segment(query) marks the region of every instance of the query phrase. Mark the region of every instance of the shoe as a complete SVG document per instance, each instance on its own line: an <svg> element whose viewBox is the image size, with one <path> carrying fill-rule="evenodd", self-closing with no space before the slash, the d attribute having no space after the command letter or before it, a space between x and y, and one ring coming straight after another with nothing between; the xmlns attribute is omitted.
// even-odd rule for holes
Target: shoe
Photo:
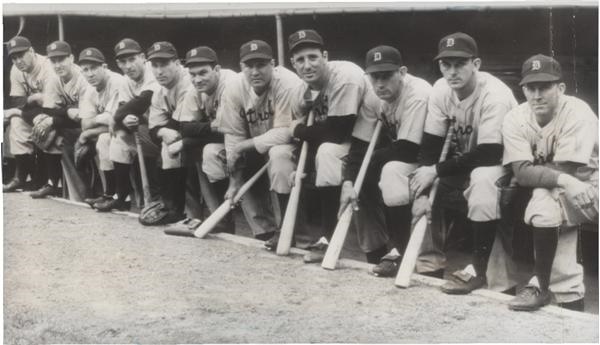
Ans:
<svg viewBox="0 0 600 345"><path fill-rule="evenodd" d="M266 250L271 251L275 251L277 248L279 240L280 234L280 232L275 232L272 236L272 237L265 241L263 245Z"/></svg>
<svg viewBox="0 0 600 345"><path fill-rule="evenodd" d="M527 285L519 292L517 296L510 301L508 306L510 310L519 311L535 311L551 302L551 295L549 289L543 292L536 286L531 285Z"/></svg>
<svg viewBox="0 0 600 345"><path fill-rule="evenodd" d="M102 195L102 196L94 198L85 198L84 201L86 203L92 207L93 208L95 208L95 204L96 204L107 201L113 200L113 198L112 196Z"/></svg>
<svg viewBox="0 0 600 345"><path fill-rule="evenodd" d="M441 279L445 278L444 277L444 269L438 269L438 270L426 272L421 272L418 274L425 276Z"/></svg>
<svg viewBox="0 0 600 345"><path fill-rule="evenodd" d="M322 262L329 244L323 242L321 238L319 241L310 245L307 249L310 251L304 255L303 259L304 263L318 263Z"/></svg>
<svg viewBox="0 0 600 345"><path fill-rule="evenodd" d="M106 199L108 200L101 201L94 204L93 207L94 208L100 212L109 212L114 209L118 210L119 211L126 211L130 209L130 203L128 202L117 199Z"/></svg>
<svg viewBox="0 0 600 345"><path fill-rule="evenodd" d="M400 255L386 255L381 259L380 263L372 268L372 272L374 276L381 277L396 277L402 258Z"/></svg>
<svg viewBox="0 0 600 345"><path fill-rule="evenodd" d="M36 191L30 193L30 196L35 199L46 198L44 197L51 196L56 196L58 191L57 188L49 184L47 184L42 187Z"/></svg>
<svg viewBox="0 0 600 345"><path fill-rule="evenodd" d="M3 191L4 193L15 192L16 190L24 187L24 183L18 178L17 179L16 177L11 180L5 185L3 185Z"/></svg>
<svg viewBox="0 0 600 345"><path fill-rule="evenodd" d="M440 288L443 293L458 295L467 294L474 290L481 288L486 285L486 280L485 276L476 276L472 274L465 270L455 271L451 276L449 281L448 279Z"/></svg>

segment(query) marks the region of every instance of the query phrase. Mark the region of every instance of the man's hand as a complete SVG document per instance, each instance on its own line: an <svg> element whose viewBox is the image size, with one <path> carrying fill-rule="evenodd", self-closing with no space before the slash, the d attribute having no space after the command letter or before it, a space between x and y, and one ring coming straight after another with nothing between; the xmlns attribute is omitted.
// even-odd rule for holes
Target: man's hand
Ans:
<svg viewBox="0 0 600 345"><path fill-rule="evenodd" d="M34 93L27 97L27 104L31 104L35 103L40 106L43 106L43 97L42 93Z"/></svg>
<svg viewBox="0 0 600 345"><path fill-rule="evenodd" d="M431 223L431 215L432 209L428 196L422 195L416 199L413 203L412 210L412 227L414 227L421 217L425 215L427 218L428 225Z"/></svg>
<svg viewBox="0 0 600 345"><path fill-rule="evenodd" d="M353 185L352 181L344 181L341 192L340 199L340 207L338 211L338 219L347 207L352 207L353 211L358 211L359 207L358 206L358 196L355 191Z"/></svg>
<svg viewBox="0 0 600 345"><path fill-rule="evenodd" d="M229 182L229 186L224 196L224 200L229 200L231 204L231 208L234 208L236 205L234 201L234 199L236 195L241 187L241 182L236 179L231 178Z"/></svg>
<svg viewBox="0 0 600 345"><path fill-rule="evenodd" d="M158 131L157 135L164 143L169 144L181 139L181 136L179 132L175 130L167 128L162 128Z"/></svg>
<svg viewBox="0 0 600 345"><path fill-rule="evenodd" d="M409 175L410 182L411 200L421 195L423 191L432 185L434 181L437 176L436 168L432 165L433 166L423 166L418 168Z"/></svg>
<svg viewBox="0 0 600 345"><path fill-rule="evenodd" d="M67 115L70 119L74 121L78 121L80 120L79 115L79 109L77 108L71 108L67 109Z"/></svg>
<svg viewBox="0 0 600 345"><path fill-rule="evenodd" d="M122 122L125 127L132 131L136 131L139 125L139 120L137 116L130 114L124 118Z"/></svg>
<svg viewBox="0 0 600 345"><path fill-rule="evenodd" d="M575 207L579 209L585 214L592 218L598 213L598 201L596 197L596 192L595 187L590 184L585 183L570 175L566 174L561 174L558 179L558 183L565 191L567 198L572 202Z"/></svg>

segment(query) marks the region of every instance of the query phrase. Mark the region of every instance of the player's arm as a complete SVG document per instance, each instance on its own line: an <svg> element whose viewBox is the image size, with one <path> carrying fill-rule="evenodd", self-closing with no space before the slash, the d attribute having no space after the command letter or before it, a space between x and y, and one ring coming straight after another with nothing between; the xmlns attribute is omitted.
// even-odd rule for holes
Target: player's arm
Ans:
<svg viewBox="0 0 600 345"><path fill-rule="evenodd" d="M151 104L149 110L149 133L152 140L157 144L159 144L164 141L169 144L177 140L180 136L178 131L179 123L172 118L170 113L160 92L153 94Z"/></svg>
<svg viewBox="0 0 600 345"><path fill-rule="evenodd" d="M122 123L127 115L133 115L137 117L140 123L145 123L147 122L143 114L147 111L151 104L153 92L152 90L144 90L139 95L135 96L127 102L123 103L119 106L115 112L114 118L116 123Z"/></svg>

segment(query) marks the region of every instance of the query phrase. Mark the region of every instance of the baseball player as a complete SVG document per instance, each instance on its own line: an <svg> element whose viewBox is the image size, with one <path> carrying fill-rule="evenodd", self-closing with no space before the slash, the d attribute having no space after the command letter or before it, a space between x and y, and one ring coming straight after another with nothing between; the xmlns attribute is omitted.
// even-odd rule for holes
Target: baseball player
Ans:
<svg viewBox="0 0 600 345"><path fill-rule="evenodd" d="M481 65L476 42L471 36L458 32L441 39L438 46L438 54L435 58L444 77L435 82L429 101L428 112L421 148L420 166L410 176L410 192L414 195L413 212L413 222L426 213L430 222L432 209L427 194L436 177L440 178L438 195L452 195L450 191L461 191L467 202L468 218L474 230L472 263L462 270L455 272L441 288L443 292L451 294L465 294L486 284L486 275L488 260L495 239L500 217L498 198L494 197L500 193L495 182L508 173L501 165L502 147L501 125L506 113L516 106L516 101L510 89L498 79L487 73L479 71ZM421 272L436 271L445 261L441 244L426 236L424 246L417 269ZM443 162L438 163L442 146L448 130L452 136L452 143L449 154ZM503 290L512 287L487 284L489 288ZM434 224L431 236L440 236L439 228ZM440 198L436 198L434 209L438 209ZM433 217L437 222L441 219Z"/></svg>
<svg viewBox="0 0 600 345"><path fill-rule="evenodd" d="M119 89L123 89L126 81L124 77L108 69L104 55L96 48L85 48L80 54L78 63L81 68L83 75L92 87L88 89L81 100L79 114L82 130L76 145L95 145L96 150L99 161L99 169L105 178L104 194L98 198L87 199L86 202L90 203L95 209L98 204L112 200L116 190L116 181L113 163L110 159L109 154L111 135L108 128L112 126L113 118L118 106ZM125 210L126 206L120 209Z"/></svg>
<svg viewBox="0 0 600 345"><path fill-rule="evenodd" d="M161 88L153 94L149 114L149 121L150 135L153 141L161 147L161 169L159 169L160 191L162 201L169 210L169 214L163 221L167 223L174 223L184 219L187 171L184 152L174 153L169 152L169 145L174 143L181 139L180 127L182 103L191 86L190 75L180 63L176 49L170 42L163 41L153 43L147 51L148 59L151 63L153 73Z"/></svg>
<svg viewBox="0 0 600 345"><path fill-rule="evenodd" d="M225 89L237 76L236 72L222 68L219 64L217 54L212 48L205 46L200 46L187 51L185 65L188 69L193 86L186 94L182 104L180 127L182 139L170 145L170 150L175 153L185 149L196 160L197 172L201 181L207 180L200 187L200 191L210 208L211 202L215 208L223 202L223 198L228 186L228 180L223 167L226 163L225 156L224 136L218 130L217 110L222 102L222 97ZM220 228L233 234L235 227L233 213L230 213Z"/></svg>
<svg viewBox="0 0 600 345"><path fill-rule="evenodd" d="M340 214L347 205L352 204L358 211L353 215L359 238L366 239L358 243L371 243L370 248L379 248L390 242L391 250L372 271L377 276L386 277L395 276L410 234L411 212L409 200L406 192L408 188L408 174L417 168L417 160L427 112L427 102L432 88L429 83L408 73L407 67L403 65L401 54L396 48L389 46L377 46L366 53L366 72L377 96L376 105L380 107L378 113L378 118L366 118L359 115L354 128L351 146L345 165L340 204ZM355 192L353 184L357 176L369 142L363 138L372 138L372 127L377 119L383 122L378 146L373 153L359 197Z"/></svg>
<svg viewBox="0 0 600 345"><path fill-rule="evenodd" d="M288 41L292 65L305 83L298 99L306 98L305 94L312 95L311 109L314 115L314 123L310 126L305 125L306 117L301 117L295 120L290 127L293 137L309 143L309 155L311 164L307 164L307 172L314 171L315 184L321 208L321 226L320 233L316 234L315 242L309 247L310 251L303 259L307 263L322 261L330 237L337 221L336 216L339 206L342 177L342 158L348 154L352 133L356 118L367 110L365 99L373 92L363 70L355 64L345 61L329 61L322 37L315 30L300 30L290 35ZM387 252L385 245L374 248L372 243L361 243L362 249L366 252L368 261L378 263L380 258ZM368 141L369 137L359 135L361 140ZM374 114L366 117L375 118ZM302 110L296 112L302 115Z"/></svg>
<svg viewBox="0 0 600 345"><path fill-rule="evenodd" d="M534 263L534 276L519 294L509 302L509 308L514 310L533 311L551 302L551 290L560 306L583 311L583 296L584 292L583 269L577 262L577 226L585 222L598 223L598 118L586 103L574 97L565 95L565 85L562 81L561 65L554 59L544 55L534 55L525 61L522 68L522 79L520 84L527 101L507 114L502 129L504 144L503 164L510 166L519 186L533 188L532 195L525 210L524 221L532 229L535 258Z"/></svg>
<svg viewBox="0 0 600 345"><path fill-rule="evenodd" d="M34 146L32 139L32 118L42 112L43 98L42 93L44 85L49 77L53 72L49 61L45 56L37 54L32 47L30 42L26 37L16 36L8 42L7 48L9 56L13 63L10 73L10 94L9 109L4 110L5 123L10 123L9 135L9 142L10 152L15 158L16 167L13 179L3 186L3 192L11 192L23 187L29 174L33 177L35 163Z"/></svg>
<svg viewBox="0 0 600 345"><path fill-rule="evenodd" d="M261 167L266 161L267 155L270 162L268 173L270 186L265 178L259 180L244 196L241 203L245 216L256 239L265 240L276 236L278 228L270 202L269 189L276 192L279 198L280 207L284 210L292 185L291 176L296 167L294 160L294 149L288 127L292 118L292 104L296 98L295 94L302 82L295 74L280 65L275 68L271 46L262 40L252 40L240 46L240 65L242 72L226 86L217 115L221 122L219 128L225 135L224 139L229 177L229 186L225 197L229 199L233 198L245 180ZM213 153L212 158L205 156L203 164L214 168L204 170L211 180L218 180L224 177L224 168L218 169L220 159Z"/></svg>
<svg viewBox="0 0 600 345"><path fill-rule="evenodd" d="M33 120L33 141L43 151L44 159L50 183L45 185L38 190L30 194L32 198L41 198L51 195L56 195L58 183L62 176L61 157L65 146L73 144L80 132L79 111L79 102L83 95L90 86L82 75L81 70L75 63L70 45L63 41L55 41L47 46L47 55L56 74L49 77L43 91L43 113L36 116ZM67 183L71 179L76 178L76 172L65 169ZM84 191L71 190L68 192L83 194Z"/></svg>
<svg viewBox="0 0 600 345"><path fill-rule="evenodd" d="M148 112L153 94L158 91L160 87L152 73L150 65L146 61L145 55L139 43L129 38L124 38L114 46L115 58L118 66L126 77L122 90L118 90L118 102L119 106L114 113L114 129L110 141L109 158L114 167L117 198L109 198L95 204L95 208L100 211L109 211L113 209L127 209L126 199L131 192L130 171L138 153L133 132L137 132L141 145L150 181L151 195L157 196L156 161L160 152L157 146L151 141L148 128Z"/></svg>

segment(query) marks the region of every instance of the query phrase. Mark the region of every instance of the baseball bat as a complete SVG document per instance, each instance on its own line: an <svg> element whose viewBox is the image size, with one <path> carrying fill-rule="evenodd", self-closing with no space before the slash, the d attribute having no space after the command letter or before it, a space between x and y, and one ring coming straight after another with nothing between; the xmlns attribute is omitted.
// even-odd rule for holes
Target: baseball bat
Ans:
<svg viewBox="0 0 600 345"><path fill-rule="evenodd" d="M225 200L216 210L212 212L210 216L204 220L200 226L194 231L194 236L198 238L204 238L231 210L233 205L235 205L241 198L255 183L266 171L271 161L269 161L257 172L240 187L233 199L233 201L229 199Z"/></svg>
<svg viewBox="0 0 600 345"><path fill-rule="evenodd" d="M428 224L427 223L427 218L424 214L419 220L414 227L402 259L395 281L395 285L402 288L407 288L410 283L410 278L415 269L417 257L418 257ZM452 136L452 124L449 124L448 130L440 157L439 162L445 161L448 152ZM433 204L439 182L439 177L434 182L429 194L429 201L432 206Z"/></svg>
<svg viewBox="0 0 600 345"><path fill-rule="evenodd" d="M140 138L139 139L139 134L136 130L134 133L133 132L136 145L138 160L140 168L140 172L142 183L143 194L144 200L144 205L146 206L150 204L151 200L150 188L149 183L147 172L144 159L143 151Z"/></svg>
<svg viewBox="0 0 600 345"><path fill-rule="evenodd" d="M335 269L338 259L344 244L354 211L352 205L347 205L339 219L330 241L321 265L322 268L331 270ZM362 162L356 179L354 185L354 190L357 196L359 195L365 176L373 154L374 149L377 143L382 125L382 121L377 121L373 134Z"/></svg>
<svg viewBox="0 0 600 345"><path fill-rule="evenodd" d="M308 144L305 140L302 145L295 176L294 185L291 191L280 231L280 235L276 251L276 255L288 255L290 251L296 220L297 211L299 202L299 198L301 190L302 180L308 152ZM314 115L313 111L310 111L307 122L307 126L311 126L314 119Z"/></svg>

